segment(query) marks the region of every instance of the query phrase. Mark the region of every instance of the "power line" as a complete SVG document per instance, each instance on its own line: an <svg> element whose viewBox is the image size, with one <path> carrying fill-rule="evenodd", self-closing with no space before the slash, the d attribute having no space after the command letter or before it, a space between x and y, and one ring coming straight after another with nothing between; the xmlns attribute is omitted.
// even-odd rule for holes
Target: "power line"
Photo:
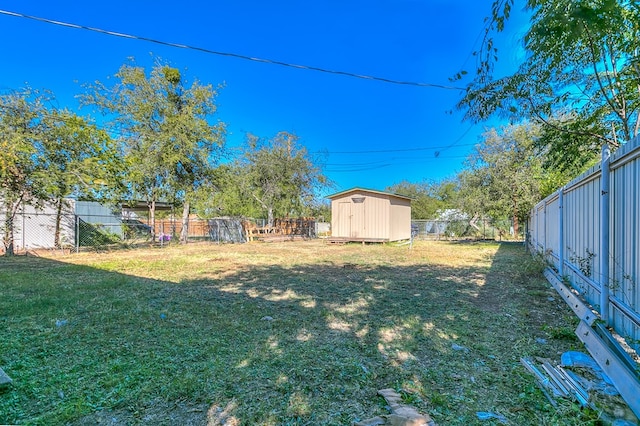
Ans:
<svg viewBox="0 0 640 426"><path fill-rule="evenodd" d="M329 168L325 171L328 173L349 173L360 172L379 169L384 168L391 166L391 164L383 164L378 166L364 167L359 167L340 169L333 169Z"/></svg>
<svg viewBox="0 0 640 426"><path fill-rule="evenodd" d="M409 157L405 158L399 157L395 157L372 163L340 163L324 164L326 172L335 173L348 173L373 170L396 166L405 166L409 165L422 164L433 161L438 161L442 159L453 160L465 159L467 156L448 156L444 157L421 157L423 158Z"/></svg>
<svg viewBox="0 0 640 426"><path fill-rule="evenodd" d="M349 151L317 151L311 153L315 154L360 154L383 153L406 152L427 151L441 149L446 149L451 148L453 144L445 146L438 146L419 148L388 149L380 150L371 150ZM462 137L456 140L456 142L461 140L471 129L470 127L462 136ZM471 146L476 144L474 143L470 144L460 144L456 146Z"/></svg>
<svg viewBox="0 0 640 426"><path fill-rule="evenodd" d="M235 53L217 51L201 47L194 46L159 40L146 37L106 30L62 21L58 21L49 19L0 9L0 14L33 20L49 24L90 31L117 37L139 40L171 47L197 51L209 54L230 57L257 62L326 73L340 75L355 78L378 81L393 84L435 88L447 90L465 90L465 88L460 87L429 83L396 80L387 78L328 69L312 66L296 64L264 58L253 57Z"/></svg>
<svg viewBox="0 0 640 426"><path fill-rule="evenodd" d="M470 132L474 125L472 123L467 129L461 136L452 143L449 145L436 152L436 156L439 156L441 152L449 149L457 145L458 146L464 146L477 145L475 144L464 144L456 145Z"/></svg>

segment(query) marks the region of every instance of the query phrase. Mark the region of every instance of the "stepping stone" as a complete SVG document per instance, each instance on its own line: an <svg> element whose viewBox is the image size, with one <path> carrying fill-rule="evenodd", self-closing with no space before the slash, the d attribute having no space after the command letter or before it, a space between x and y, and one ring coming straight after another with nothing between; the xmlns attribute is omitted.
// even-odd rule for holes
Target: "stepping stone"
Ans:
<svg viewBox="0 0 640 426"><path fill-rule="evenodd" d="M420 414L416 409L402 403L402 397L393 389L380 389L377 393L385 399L391 411L391 414L380 416L354 423L354 426L418 426L436 426L435 422L427 415Z"/></svg>

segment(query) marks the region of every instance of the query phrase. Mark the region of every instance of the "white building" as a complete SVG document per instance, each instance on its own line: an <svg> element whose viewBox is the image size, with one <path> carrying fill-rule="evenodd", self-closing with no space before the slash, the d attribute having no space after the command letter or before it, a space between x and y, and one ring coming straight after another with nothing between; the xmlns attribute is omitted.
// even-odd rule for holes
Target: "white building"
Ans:
<svg viewBox="0 0 640 426"><path fill-rule="evenodd" d="M65 247L74 247L77 242L76 238L80 227L93 227L109 233L121 236L123 231L122 224L122 215L120 211L116 211L97 202L79 201L72 199L65 199L63 208L60 217L60 246ZM32 205L24 204L20 207L14 219L14 250L19 251L38 249L48 249L55 248L55 234L57 218L57 208L48 202L41 208L37 208ZM4 219L5 213L3 205L0 201L0 219ZM0 227L0 240L4 239L4 227ZM0 245L0 250L4 250L4 246Z"/></svg>

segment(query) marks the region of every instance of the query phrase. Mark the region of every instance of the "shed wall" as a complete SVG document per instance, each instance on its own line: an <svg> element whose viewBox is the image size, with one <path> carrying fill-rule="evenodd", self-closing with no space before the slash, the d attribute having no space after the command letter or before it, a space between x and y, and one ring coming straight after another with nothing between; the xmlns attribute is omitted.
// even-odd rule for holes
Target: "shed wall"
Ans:
<svg viewBox="0 0 640 426"><path fill-rule="evenodd" d="M380 238L389 239L390 236L389 221L390 214L388 197L376 194L367 194L365 198L363 215L364 213L364 218L363 222L364 226L362 233L364 238Z"/></svg>
<svg viewBox="0 0 640 426"><path fill-rule="evenodd" d="M390 241L406 240L411 238L411 206L409 200L404 200L391 197L390 200L390 222L389 220L390 232L389 237Z"/></svg>
<svg viewBox="0 0 640 426"><path fill-rule="evenodd" d="M343 238L389 238L389 201L387 197L362 191L355 191L333 199L332 202L332 236ZM364 198L362 202L353 201Z"/></svg>
<svg viewBox="0 0 640 426"><path fill-rule="evenodd" d="M375 239L383 239L391 241L406 239L410 239L411 225L410 200L406 200L389 195L363 190L354 190L332 199L332 236L340 238ZM360 198L363 202L358 202Z"/></svg>

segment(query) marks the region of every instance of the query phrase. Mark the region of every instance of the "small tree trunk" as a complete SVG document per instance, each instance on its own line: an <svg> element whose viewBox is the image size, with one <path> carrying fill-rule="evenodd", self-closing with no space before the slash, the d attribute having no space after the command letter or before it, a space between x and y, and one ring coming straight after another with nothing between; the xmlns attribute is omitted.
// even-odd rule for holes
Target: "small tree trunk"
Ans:
<svg viewBox="0 0 640 426"><path fill-rule="evenodd" d="M273 207L269 207L268 210L268 219L267 217L269 227L273 227L274 223Z"/></svg>
<svg viewBox="0 0 640 426"><path fill-rule="evenodd" d="M5 256L14 256L14 220L14 214L11 209L8 209L5 214L5 221L3 241L5 249Z"/></svg>
<svg viewBox="0 0 640 426"><path fill-rule="evenodd" d="M154 198L149 205L150 224L151 230L151 236L152 242L155 242L156 237L155 226L155 200Z"/></svg>
<svg viewBox="0 0 640 426"><path fill-rule="evenodd" d="M62 212L63 200L59 199L57 202L56 215L55 222L54 245L54 247L58 249L61 248L60 239L60 228Z"/></svg>
<svg viewBox="0 0 640 426"><path fill-rule="evenodd" d="M518 238L517 237L519 232L518 209L518 206L519 208L517 197L513 196L513 221L514 237Z"/></svg>
<svg viewBox="0 0 640 426"><path fill-rule="evenodd" d="M183 205L182 220L182 227L180 235L180 243L185 245L188 241L188 237L189 233L188 232L189 220L190 206L189 202L185 200Z"/></svg>

